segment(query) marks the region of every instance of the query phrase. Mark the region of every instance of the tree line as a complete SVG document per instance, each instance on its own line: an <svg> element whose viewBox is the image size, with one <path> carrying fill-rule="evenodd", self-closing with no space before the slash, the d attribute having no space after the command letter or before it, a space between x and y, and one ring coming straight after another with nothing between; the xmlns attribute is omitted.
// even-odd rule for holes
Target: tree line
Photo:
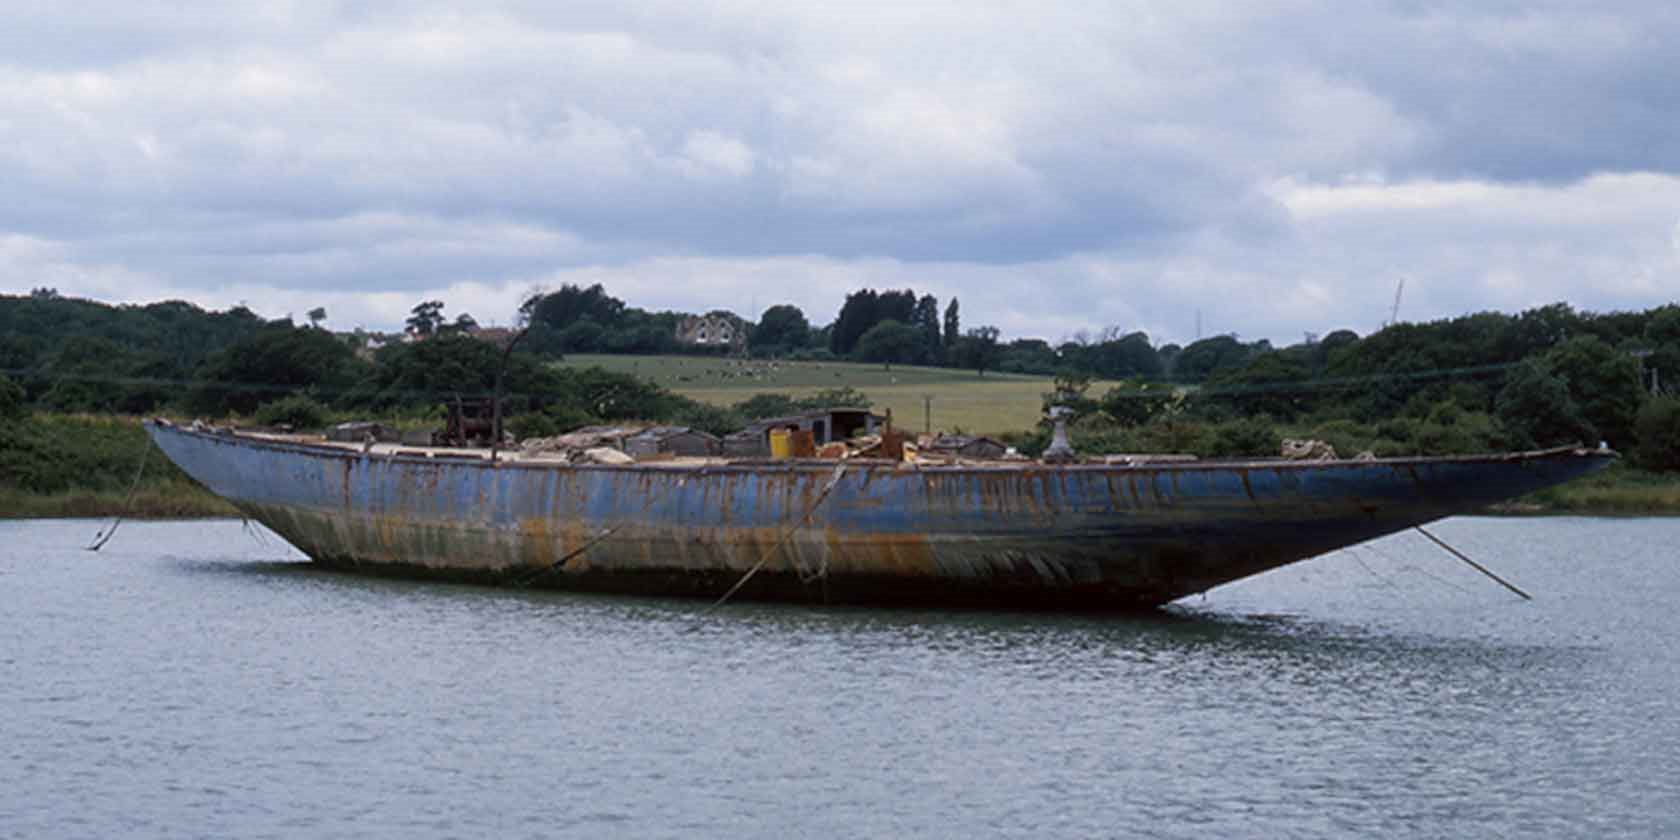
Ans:
<svg viewBox="0 0 1680 840"><path fill-rule="evenodd" d="M1501 435L1485 443L1510 448L1576 440L1632 449L1644 436L1641 418L1655 385L1680 386L1680 304L1637 312L1587 313L1560 303L1511 314L1486 312L1422 323L1398 323L1365 337L1344 329L1284 347L1227 335L1156 347L1143 332L1114 329L1052 343L1030 337L1003 343L994 327L962 328L960 304L908 289L883 292L865 289L849 294L833 322L818 328L795 306L778 303L744 326L748 353L790 357L940 365L1058 376L1070 383L1109 380L1124 383L1100 399L1103 418L1149 423L1168 412L1212 423L1261 416L1280 423L1347 421L1366 424L1455 419L1462 431L1487 420ZM0 370L7 377L6 402L25 408L72 412L147 413L170 407L207 415L251 414L285 396L304 395L319 405L339 411L422 411L453 395L491 392L501 348L483 340L470 314L449 319L440 300L417 304L407 327L414 337L370 351L360 337L321 330L324 310L311 311L308 325L262 318L243 306L216 313L180 301L113 307L39 289L26 296L0 296ZM595 285L531 295L517 315L529 330L509 362L506 389L516 397L510 413L549 417L556 425L595 418L691 419L704 428L739 421L627 376L560 368L545 363L571 352L669 352L679 348L675 332L685 313L637 310Z"/></svg>

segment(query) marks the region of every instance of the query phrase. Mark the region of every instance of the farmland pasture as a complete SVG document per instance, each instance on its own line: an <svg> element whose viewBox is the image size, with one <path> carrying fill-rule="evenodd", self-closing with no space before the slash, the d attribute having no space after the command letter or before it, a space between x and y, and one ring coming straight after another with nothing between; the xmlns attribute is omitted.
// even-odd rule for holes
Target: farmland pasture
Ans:
<svg viewBox="0 0 1680 840"><path fill-rule="evenodd" d="M682 356L627 356L582 354L568 356L561 364L582 367L596 366L646 379L683 395L715 405L731 405L758 393L772 392L801 396L832 388L849 387L862 391L872 400L877 411L891 410L899 425L920 431L924 424L925 396L931 396L931 426L936 430L991 433L1029 429L1040 420L1041 396L1052 388L1050 378L989 372L981 377L975 371L894 365L890 370L881 365L844 362L782 362Z"/></svg>

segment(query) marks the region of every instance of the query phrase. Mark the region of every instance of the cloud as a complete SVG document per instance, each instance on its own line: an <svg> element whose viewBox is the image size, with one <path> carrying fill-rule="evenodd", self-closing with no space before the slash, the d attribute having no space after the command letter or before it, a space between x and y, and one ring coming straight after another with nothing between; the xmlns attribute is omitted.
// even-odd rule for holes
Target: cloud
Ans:
<svg viewBox="0 0 1680 840"><path fill-rule="evenodd" d="M1382 319L1400 276L1408 278L1403 313L1422 317L1567 300L1587 309L1642 308L1674 299L1680 87L1667 47L1680 37L1680 11L1655 2L1481 4L1178 1L1171 4L1034 3L772 4L736 2L404 3L365 7L299 0L186 12L152 5L34 6L11 17L0 42L0 236L9 244L0 291L46 285L111 299L250 300L272 315L323 304L378 326L396 326L414 300L439 296L487 321L534 284L594 278L638 306L745 309L791 299L825 321L851 288L908 286L963 300L966 320L1049 337L1118 323L1176 341L1191 338L1198 309L1207 328L1282 339L1344 325L1367 331Z"/></svg>

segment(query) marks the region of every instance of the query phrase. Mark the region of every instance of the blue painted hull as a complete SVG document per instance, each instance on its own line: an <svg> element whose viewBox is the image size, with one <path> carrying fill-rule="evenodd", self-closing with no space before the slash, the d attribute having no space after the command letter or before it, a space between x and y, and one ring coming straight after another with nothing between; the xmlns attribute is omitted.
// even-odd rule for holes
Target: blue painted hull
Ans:
<svg viewBox="0 0 1680 840"><path fill-rule="evenodd" d="M616 592L718 596L756 566L761 568L737 597L864 603L944 603L1091 609L1144 609L1295 561L1566 481L1608 465L1613 454L1573 450L1472 457L1320 462L1189 463L1136 466L924 467L852 461L836 481L833 462L789 462L695 466L591 466L358 453L338 448L191 431L161 423L147 423L154 441L184 471L322 564L375 572Z"/></svg>

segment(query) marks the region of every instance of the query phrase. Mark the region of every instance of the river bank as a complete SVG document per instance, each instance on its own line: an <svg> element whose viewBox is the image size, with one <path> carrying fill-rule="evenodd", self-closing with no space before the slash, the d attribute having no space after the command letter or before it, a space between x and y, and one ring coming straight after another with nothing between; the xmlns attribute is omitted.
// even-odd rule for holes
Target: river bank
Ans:
<svg viewBox="0 0 1680 840"><path fill-rule="evenodd" d="M94 415L35 415L12 425L0 439L0 518L100 517L122 515L138 518L194 518L238 515L235 508L192 481L151 445L137 417Z"/></svg>
<svg viewBox="0 0 1680 840"><path fill-rule="evenodd" d="M1680 475L1655 473L1618 463L1601 473L1541 491L1497 507L1493 512L1504 515L1680 516Z"/></svg>
<svg viewBox="0 0 1680 840"><path fill-rule="evenodd" d="M37 415L15 426L0 441L0 519L126 516L157 519L237 516L236 509L190 480L152 446L136 417L89 415ZM1491 512L1503 515L1680 515L1680 475L1648 472L1619 463L1604 472L1501 505Z"/></svg>

